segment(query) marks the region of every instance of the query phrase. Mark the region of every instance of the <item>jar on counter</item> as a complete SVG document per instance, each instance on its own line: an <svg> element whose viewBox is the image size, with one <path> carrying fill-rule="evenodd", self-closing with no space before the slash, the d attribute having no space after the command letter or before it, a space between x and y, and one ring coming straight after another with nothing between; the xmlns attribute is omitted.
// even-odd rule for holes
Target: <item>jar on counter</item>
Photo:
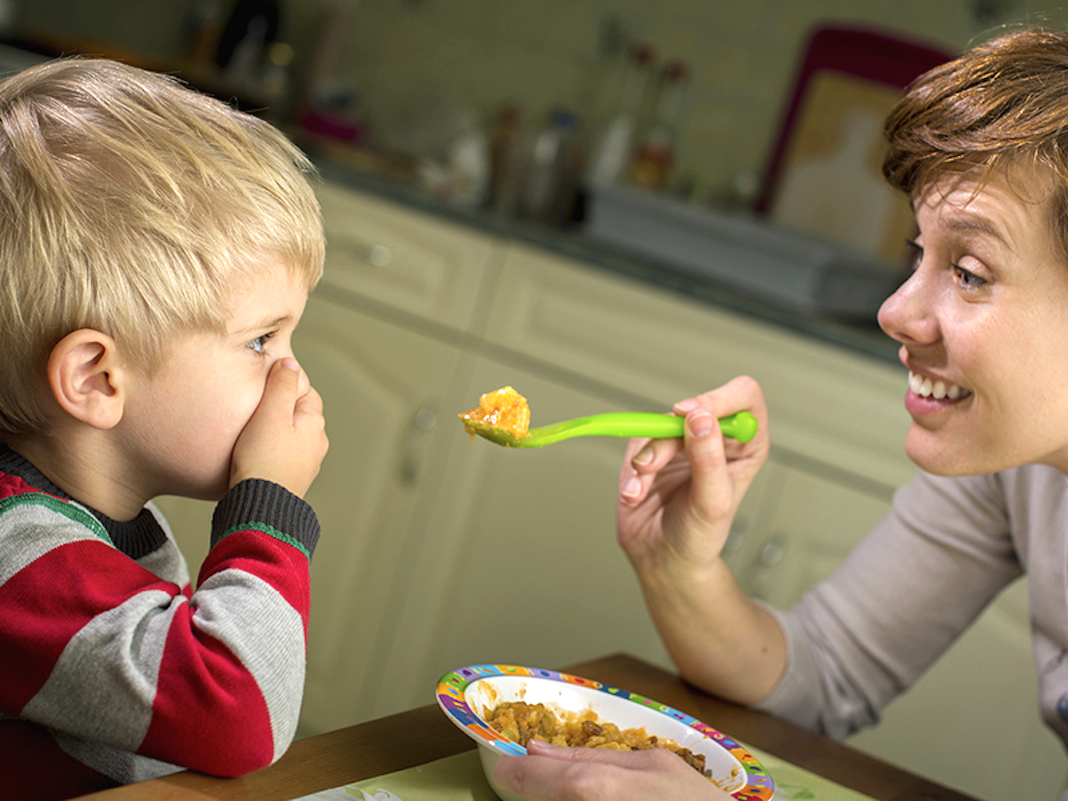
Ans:
<svg viewBox="0 0 1068 801"><path fill-rule="evenodd" d="M682 121L685 100L689 79L689 67L685 61L677 60L666 63L661 74L654 107L651 118L639 136L630 171L630 181L636 187L659 190L666 187L675 165L677 140Z"/></svg>

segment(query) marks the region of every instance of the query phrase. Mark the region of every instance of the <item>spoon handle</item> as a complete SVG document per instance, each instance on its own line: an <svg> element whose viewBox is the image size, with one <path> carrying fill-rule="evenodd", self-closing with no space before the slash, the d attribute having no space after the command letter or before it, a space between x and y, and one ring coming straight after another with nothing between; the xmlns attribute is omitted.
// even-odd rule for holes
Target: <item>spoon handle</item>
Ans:
<svg viewBox="0 0 1068 801"><path fill-rule="evenodd" d="M570 420L529 430L528 446L541 446L578 436L596 436L669 438L683 436L685 418L669 414L634 412L610 412ZM744 411L720 419L719 424L724 435L744 443L750 441L755 435L758 423L751 413Z"/></svg>

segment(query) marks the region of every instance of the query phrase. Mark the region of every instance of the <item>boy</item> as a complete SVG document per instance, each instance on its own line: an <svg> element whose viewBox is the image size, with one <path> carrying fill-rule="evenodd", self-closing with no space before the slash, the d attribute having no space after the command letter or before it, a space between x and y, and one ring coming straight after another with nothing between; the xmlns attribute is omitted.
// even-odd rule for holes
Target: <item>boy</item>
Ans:
<svg viewBox="0 0 1068 801"><path fill-rule="evenodd" d="M64 798L185 768L233 776L265 766L283 754L294 734L303 690L309 561L320 531L313 511L302 499L327 450L320 400L291 354L290 338L323 265L324 237L306 160L276 129L161 76L105 60L65 59L31 68L0 83L0 443L0 567L0 738L6 798ZM185 562L152 500L162 493L217 500L209 552L193 593Z"/></svg>

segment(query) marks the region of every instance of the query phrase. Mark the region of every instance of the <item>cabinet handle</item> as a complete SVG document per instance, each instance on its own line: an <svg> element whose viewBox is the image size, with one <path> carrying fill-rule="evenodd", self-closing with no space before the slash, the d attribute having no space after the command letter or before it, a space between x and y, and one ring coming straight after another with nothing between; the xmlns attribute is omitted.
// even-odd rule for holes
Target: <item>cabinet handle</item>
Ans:
<svg viewBox="0 0 1068 801"><path fill-rule="evenodd" d="M392 263L394 254L388 246L380 243L373 244L351 237L346 237L333 243L334 247L351 254L364 263L377 268L386 268Z"/></svg>
<svg viewBox="0 0 1068 801"><path fill-rule="evenodd" d="M748 576L741 580L742 586L749 593L764 600L768 600L772 574L772 568L781 562L785 555L787 544L787 537L782 534L776 534L765 544Z"/></svg>
<svg viewBox="0 0 1068 801"><path fill-rule="evenodd" d="M423 453L425 449L424 443L427 435L436 427L439 416L437 405L428 402L422 406L415 412L407 429L403 446L400 469L400 481L406 485L413 485L418 482Z"/></svg>
<svg viewBox="0 0 1068 801"><path fill-rule="evenodd" d="M723 555L728 555L737 551L742 545L746 537L746 530L747 526L746 522L736 519L734 523L731 527L727 538L723 546L722 551Z"/></svg>
<svg viewBox="0 0 1068 801"><path fill-rule="evenodd" d="M760 565L764 567L772 567L778 564L784 557L787 546L786 539L780 535L773 538L767 543L761 551L759 559Z"/></svg>
<svg viewBox="0 0 1068 801"><path fill-rule="evenodd" d="M385 268L392 262L393 256L391 249L384 245L380 244L371 245L367 250L366 261L372 265L379 268Z"/></svg>

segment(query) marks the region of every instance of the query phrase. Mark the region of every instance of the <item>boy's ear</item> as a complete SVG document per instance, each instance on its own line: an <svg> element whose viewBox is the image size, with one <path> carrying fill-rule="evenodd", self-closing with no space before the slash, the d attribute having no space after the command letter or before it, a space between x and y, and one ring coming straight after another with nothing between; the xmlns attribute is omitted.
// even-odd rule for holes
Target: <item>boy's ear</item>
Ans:
<svg viewBox="0 0 1068 801"><path fill-rule="evenodd" d="M110 336L92 329L80 329L65 336L53 349L49 357L47 369L50 388L55 399L63 410L75 418L97 429L112 429L122 418L125 399L122 386L123 372L117 345Z"/></svg>

